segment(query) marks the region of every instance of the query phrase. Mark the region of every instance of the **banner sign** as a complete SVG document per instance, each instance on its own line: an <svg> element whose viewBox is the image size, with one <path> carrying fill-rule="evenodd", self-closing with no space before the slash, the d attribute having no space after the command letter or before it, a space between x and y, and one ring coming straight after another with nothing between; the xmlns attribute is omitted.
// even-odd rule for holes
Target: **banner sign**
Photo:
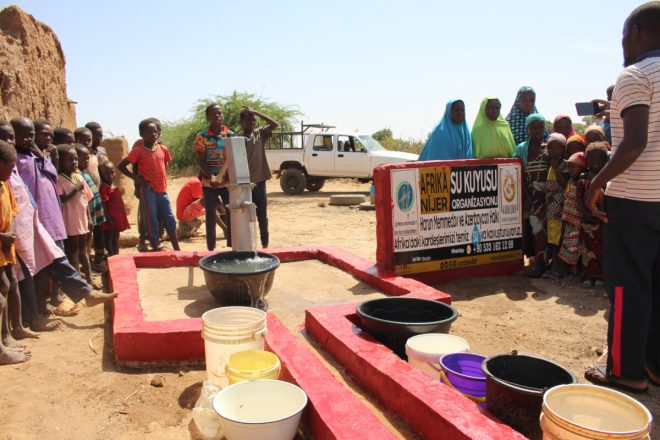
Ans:
<svg viewBox="0 0 660 440"><path fill-rule="evenodd" d="M499 262L520 260L522 256L522 201L519 163L398 169L390 169L393 207L392 216L394 260L395 271L400 274L409 274L439 270L455 269Z"/></svg>

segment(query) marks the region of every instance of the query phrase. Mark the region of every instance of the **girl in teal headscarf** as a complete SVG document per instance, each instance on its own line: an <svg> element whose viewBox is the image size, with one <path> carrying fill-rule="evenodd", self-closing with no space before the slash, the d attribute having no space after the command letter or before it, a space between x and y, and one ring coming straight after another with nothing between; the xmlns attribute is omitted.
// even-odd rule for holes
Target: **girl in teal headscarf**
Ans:
<svg viewBox="0 0 660 440"><path fill-rule="evenodd" d="M474 156L476 158L511 158L515 147L514 139L509 124L501 114L501 103L497 97L485 97L481 103L480 108L472 128L472 137Z"/></svg>
<svg viewBox="0 0 660 440"><path fill-rule="evenodd" d="M473 158L471 135L465 117L465 108L463 100L451 100L447 103L445 112L442 119L436 126L421 152L419 158L420 161L436 160L448 160L469 159Z"/></svg>
<svg viewBox="0 0 660 440"><path fill-rule="evenodd" d="M534 264L526 269L526 274L532 277L540 277L546 269L547 226L546 215L546 187L549 168L549 159L547 150L543 141L545 129L545 118L537 113L532 113L526 118L525 127L527 134L527 140L518 145L514 156L520 159L523 164L523 181L525 192L525 220L524 224L525 244L525 254L534 257Z"/></svg>

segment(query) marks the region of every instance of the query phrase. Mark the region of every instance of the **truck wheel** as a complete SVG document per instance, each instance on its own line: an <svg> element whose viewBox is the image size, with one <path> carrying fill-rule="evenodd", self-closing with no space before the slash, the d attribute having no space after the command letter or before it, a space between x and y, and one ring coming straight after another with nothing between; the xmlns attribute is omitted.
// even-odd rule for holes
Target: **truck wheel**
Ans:
<svg viewBox="0 0 660 440"><path fill-rule="evenodd" d="M311 192L317 192L323 187L325 182L325 178L321 177L308 177L307 182L306 189Z"/></svg>
<svg viewBox="0 0 660 440"><path fill-rule="evenodd" d="M282 189L286 194L291 195L299 195L303 193L305 189L307 182L306 176L302 170L297 168L290 168L282 171L280 178L280 185Z"/></svg>

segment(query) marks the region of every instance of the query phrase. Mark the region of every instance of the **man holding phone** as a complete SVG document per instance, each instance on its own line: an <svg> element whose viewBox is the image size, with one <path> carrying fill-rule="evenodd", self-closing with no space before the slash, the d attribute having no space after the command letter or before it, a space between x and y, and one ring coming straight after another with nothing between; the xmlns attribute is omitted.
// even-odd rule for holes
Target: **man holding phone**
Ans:
<svg viewBox="0 0 660 440"><path fill-rule="evenodd" d="M585 204L590 211L605 222L604 274L608 294L611 304L608 326L608 346L607 365L588 369L584 377L598 384L640 393L647 390L649 381L660 386L660 2L652 1L637 7L625 20L622 42L625 68L618 77L610 108L613 146L611 160L593 180L585 196ZM604 193L605 213L599 207ZM602 188L608 184L605 194Z"/></svg>

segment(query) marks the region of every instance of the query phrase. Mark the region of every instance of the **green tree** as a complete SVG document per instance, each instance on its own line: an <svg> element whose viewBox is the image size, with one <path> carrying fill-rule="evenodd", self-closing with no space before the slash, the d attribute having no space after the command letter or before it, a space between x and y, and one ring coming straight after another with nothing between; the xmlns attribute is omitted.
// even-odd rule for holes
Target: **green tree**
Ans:
<svg viewBox="0 0 660 440"><path fill-rule="evenodd" d="M173 159L171 166L179 170L196 164L196 158L192 151L192 147L197 133L205 128L207 124L205 113L205 108L212 103L218 103L222 107L225 116L224 123L232 132L240 132L239 116L244 104L275 119L280 125L280 129L284 131L291 130L296 119L303 114L296 107L283 105L263 98L255 94L244 92L233 91L231 95L224 96L220 95L199 100L192 109L190 117L172 122L165 122L162 127L161 138L171 151Z"/></svg>
<svg viewBox="0 0 660 440"><path fill-rule="evenodd" d="M407 152L417 154L419 154L425 143L425 141L410 138L406 140L398 138L394 138L391 129L387 128L384 128L372 134L372 137L380 143L387 150Z"/></svg>
<svg viewBox="0 0 660 440"><path fill-rule="evenodd" d="M372 137L379 142L384 142L389 139L393 138L392 132L389 128L385 128L373 133Z"/></svg>

